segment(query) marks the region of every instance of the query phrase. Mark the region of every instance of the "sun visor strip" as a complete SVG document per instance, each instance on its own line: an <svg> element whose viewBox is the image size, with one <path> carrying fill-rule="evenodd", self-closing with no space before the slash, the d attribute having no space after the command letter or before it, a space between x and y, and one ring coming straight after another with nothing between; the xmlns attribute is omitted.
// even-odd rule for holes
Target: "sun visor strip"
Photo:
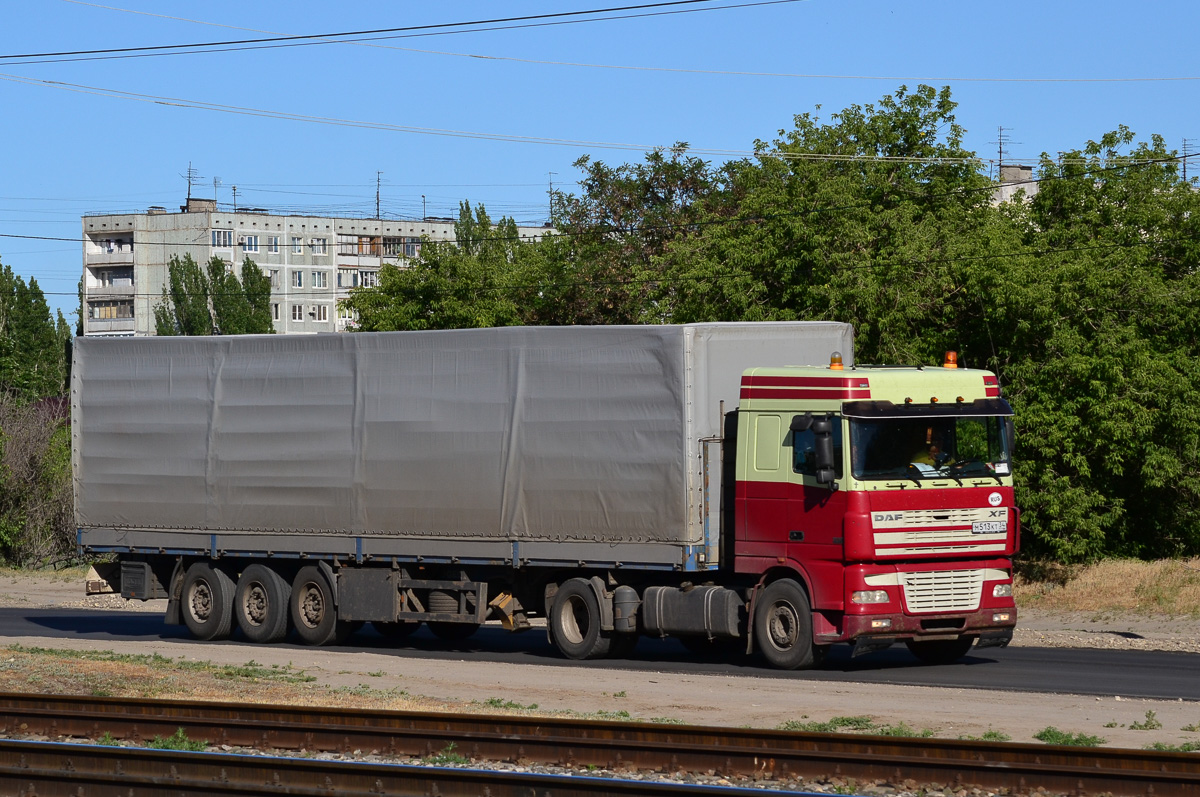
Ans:
<svg viewBox="0 0 1200 797"><path fill-rule="evenodd" d="M865 400L842 402L842 413L843 417L866 419L870 420L900 418L969 417L1013 416L1014 412L1008 402L1001 398L981 398L968 403L922 405L906 404L898 405L889 401L880 401Z"/></svg>

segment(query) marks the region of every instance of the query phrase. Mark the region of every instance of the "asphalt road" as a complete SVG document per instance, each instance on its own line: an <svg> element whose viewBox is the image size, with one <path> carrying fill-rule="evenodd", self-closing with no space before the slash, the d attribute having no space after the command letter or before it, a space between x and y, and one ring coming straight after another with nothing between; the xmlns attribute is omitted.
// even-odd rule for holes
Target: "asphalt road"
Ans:
<svg viewBox="0 0 1200 797"><path fill-rule="evenodd" d="M782 672L757 665L752 659L699 661L676 641L643 638L630 658L582 662L566 661L548 642L542 630L513 634L487 626L465 642L449 643L436 639L424 628L402 643L389 643L367 626L337 649L344 652L391 650L395 656L439 660L550 664L573 667L697 674L745 674L760 677L1075 694L1173 700L1200 700L1200 655L1172 652L1069 648L1012 647L976 650L955 665L922 666L902 645L851 659L849 646L835 646L821 669L799 672ZM46 647L53 647L55 639L85 639L116 648L124 641L149 641L178 643L181 655L197 655L195 648L205 645L253 646L237 636L226 642L204 643L191 639L183 626L167 626L157 613L85 610L0 608L0 634L4 637L38 637ZM303 649L301 645L285 643L277 647Z"/></svg>

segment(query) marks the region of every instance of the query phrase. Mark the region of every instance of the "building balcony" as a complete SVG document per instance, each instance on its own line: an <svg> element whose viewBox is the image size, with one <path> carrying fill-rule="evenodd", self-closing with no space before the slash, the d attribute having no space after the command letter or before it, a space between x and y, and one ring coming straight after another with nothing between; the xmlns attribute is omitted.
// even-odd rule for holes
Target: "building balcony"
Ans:
<svg viewBox="0 0 1200 797"><path fill-rule="evenodd" d="M86 319L85 335L132 335L135 331L135 318L120 318L118 319Z"/></svg>
<svg viewBox="0 0 1200 797"><path fill-rule="evenodd" d="M123 250L119 250L95 252L90 252L86 253L86 265L90 267L110 265L128 265L130 266L134 264L134 254L132 248L128 247Z"/></svg>
<svg viewBox="0 0 1200 797"><path fill-rule="evenodd" d="M89 300L96 300L114 298L130 298L135 296L136 290L134 284L114 285L106 285L94 284L85 287L85 298Z"/></svg>

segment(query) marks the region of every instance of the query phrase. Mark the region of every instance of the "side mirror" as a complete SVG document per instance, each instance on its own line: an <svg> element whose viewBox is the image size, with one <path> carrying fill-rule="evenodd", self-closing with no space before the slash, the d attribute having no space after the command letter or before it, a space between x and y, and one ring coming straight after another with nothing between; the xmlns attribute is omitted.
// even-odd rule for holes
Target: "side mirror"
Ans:
<svg viewBox="0 0 1200 797"><path fill-rule="evenodd" d="M813 426L814 420L811 412L807 412L803 415L797 415L793 417L790 426L790 431L796 433L806 431Z"/></svg>
<svg viewBox="0 0 1200 797"><path fill-rule="evenodd" d="M819 484L835 485L836 465L834 457L833 434L833 420L829 415L812 418L811 425L815 438L814 443L816 463L816 479Z"/></svg>

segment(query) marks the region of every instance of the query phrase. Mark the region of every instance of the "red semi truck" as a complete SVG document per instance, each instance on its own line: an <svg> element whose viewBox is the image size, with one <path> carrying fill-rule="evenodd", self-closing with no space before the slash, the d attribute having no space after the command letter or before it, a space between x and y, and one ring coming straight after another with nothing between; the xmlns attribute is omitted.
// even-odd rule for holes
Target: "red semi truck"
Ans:
<svg viewBox="0 0 1200 797"><path fill-rule="evenodd" d="M833 643L852 643L856 655L903 641L921 660L947 663L977 646L1007 645L1015 623L1011 560L1020 540L1011 465L1012 412L991 372L942 366L854 366L852 328L841 323L795 322L632 327L526 328L321 336L81 339L76 349L72 391L76 509L80 552L110 560L105 577L89 583L133 599L168 598L167 623L184 623L198 639L222 638L238 631L253 642L272 643L293 635L310 645L337 642L369 621L383 635L399 640L424 626L441 639L464 639L489 620L517 632L540 623L563 655L578 659L624 655L642 635L678 637L689 649L753 652L780 669L813 667Z"/></svg>

